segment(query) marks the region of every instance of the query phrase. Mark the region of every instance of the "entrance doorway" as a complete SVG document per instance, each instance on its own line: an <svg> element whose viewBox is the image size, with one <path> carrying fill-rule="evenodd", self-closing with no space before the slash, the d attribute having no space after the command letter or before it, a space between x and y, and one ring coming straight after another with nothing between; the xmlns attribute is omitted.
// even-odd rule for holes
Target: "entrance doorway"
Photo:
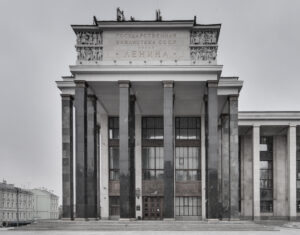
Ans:
<svg viewBox="0 0 300 235"><path fill-rule="evenodd" d="M163 197L143 197L143 219L146 220L161 220L163 217Z"/></svg>

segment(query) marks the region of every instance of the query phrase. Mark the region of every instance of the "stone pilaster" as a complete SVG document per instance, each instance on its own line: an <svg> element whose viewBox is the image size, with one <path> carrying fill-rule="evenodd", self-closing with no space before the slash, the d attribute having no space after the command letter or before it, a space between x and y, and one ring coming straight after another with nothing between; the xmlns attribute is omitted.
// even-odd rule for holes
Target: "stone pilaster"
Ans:
<svg viewBox="0 0 300 235"><path fill-rule="evenodd" d="M207 130L208 140L207 147L207 207L207 219L216 218L220 218L220 206L218 202L219 193L218 186L218 165L220 164L218 161L219 148L218 127L218 106L217 85L217 81L208 81L207 86L207 125L208 123Z"/></svg>
<svg viewBox="0 0 300 235"><path fill-rule="evenodd" d="M62 187L63 185L62 192L62 198L63 210L62 217L67 219L74 219L74 207L73 209L74 201L74 194L73 189L74 191L73 172L73 97L70 95L61 95L62 99Z"/></svg>
<svg viewBox="0 0 300 235"><path fill-rule="evenodd" d="M136 99L135 95L130 95L129 116L129 156L130 182L130 193L129 191L130 199L130 218L135 218L135 168L135 103Z"/></svg>
<svg viewBox="0 0 300 235"><path fill-rule="evenodd" d="M142 118L140 114L136 114L135 117L135 179L136 199L135 198L136 206L136 218L142 218L143 207L142 202Z"/></svg>
<svg viewBox="0 0 300 235"><path fill-rule="evenodd" d="M86 195L87 175L86 169L87 151L87 84L83 81L76 81L75 96L75 106L76 138L76 218L86 218L86 209L87 199Z"/></svg>
<svg viewBox="0 0 300 235"><path fill-rule="evenodd" d="M201 117L201 197L202 201L201 206L202 204L202 210L201 214L202 216L202 220L206 219L206 147L205 128L205 117L203 114Z"/></svg>
<svg viewBox="0 0 300 235"><path fill-rule="evenodd" d="M260 126L253 125L252 138L252 143L253 151L252 149L253 157L253 205L253 216L254 220L256 220L260 218Z"/></svg>
<svg viewBox="0 0 300 235"><path fill-rule="evenodd" d="M230 161L229 140L229 120L230 118L228 114L226 114L221 116L222 130L222 151L221 149L222 155L221 161L222 165L222 169L221 171L222 179L222 218L225 219L229 219L230 217Z"/></svg>
<svg viewBox="0 0 300 235"><path fill-rule="evenodd" d="M239 157L238 150L239 146L238 123L238 96L230 96L228 100L229 104L229 113L230 117L229 126L229 147L230 159L229 157L230 165L230 217L231 219L235 219L239 218L239 162Z"/></svg>
<svg viewBox="0 0 300 235"><path fill-rule="evenodd" d="M288 131L287 146L288 152L287 150L288 156L288 162L287 160L288 168L288 208L289 213L288 215L290 220L296 220L297 213L296 210L296 153L297 149L296 140L296 126L294 125L290 125Z"/></svg>
<svg viewBox="0 0 300 235"><path fill-rule="evenodd" d="M131 204L130 197L131 199L130 190L131 187L130 182L131 175L130 174L130 160L129 137L129 109L130 103L129 99L130 95L130 81L119 81L119 133L120 131L119 138L120 158L119 162L120 170L120 218L131 218Z"/></svg>
<svg viewBox="0 0 300 235"><path fill-rule="evenodd" d="M174 109L174 102L173 98L174 92L174 81L163 81L164 92L163 90L164 96L163 104L164 124L164 218L169 219L174 217L174 133L173 135L174 127L174 119L173 115Z"/></svg>
<svg viewBox="0 0 300 235"><path fill-rule="evenodd" d="M86 214L87 218L97 218L97 143L96 132L97 134L96 105L96 97L93 95L88 95L87 100L87 163L86 167L87 175L87 191L86 193L87 201L86 210L87 208Z"/></svg>
<svg viewBox="0 0 300 235"><path fill-rule="evenodd" d="M101 169L100 170L100 203L101 219L108 219L109 217L109 166L108 145L108 115L103 113L101 114L100 115L100 130L101 140L100 147L101 151L100 164Z"/></svg>

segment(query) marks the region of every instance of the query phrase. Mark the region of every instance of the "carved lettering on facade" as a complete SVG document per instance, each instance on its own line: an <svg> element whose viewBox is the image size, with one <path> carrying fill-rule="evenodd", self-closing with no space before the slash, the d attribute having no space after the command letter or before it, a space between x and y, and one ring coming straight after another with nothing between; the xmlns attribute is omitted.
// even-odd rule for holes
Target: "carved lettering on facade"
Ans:
<svg viewBox="0 0 300 235"><path fill-rule="evenodd" d="M104 60L115 60L136 61L143 60L141 61L161 60L165 61L174 60L189 60L189 53L188 49L189 41L189 36L186 32L171 30L161 31L163 30L155 30L151 31L141 30L128 30L124 31L115 31L105 32L104 35L103 48L104 46Z"/></svg>

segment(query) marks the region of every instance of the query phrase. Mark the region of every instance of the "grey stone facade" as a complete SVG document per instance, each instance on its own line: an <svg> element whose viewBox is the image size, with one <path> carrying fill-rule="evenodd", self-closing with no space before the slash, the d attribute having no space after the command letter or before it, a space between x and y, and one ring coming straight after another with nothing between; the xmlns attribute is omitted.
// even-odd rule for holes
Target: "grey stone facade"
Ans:
<svg viewBox="0 0 300 235"><path fill-rule="evenodd" d="M77 37L76 47L79 54L75 65L70 66L72 76L64 78L56 83L62 94L63 166L63 217L67 219L107 219L111 218L130 219L219 219L226 220L272 218L297 219L296 171L296 137L299 132L300 112L239 112L238 106L239 94L244 82L235 77L221 77L222 66L217 64L217 53L220 25L199 25L193 21L147 21L138 23L134 21L95 21L93 25L72 25ZM269 149L263 139L272 139L273 149ZM262 181L273 182L266 188L261 188ZM75 153L73 156L73 127L75 131ZM261 176L266 169L270 174L266 180ZM272 193L266 198L260 193L265 190ZM75 120L73 120L73 98L75 110ZM73 161L77 169L73 172ZM281 164L286 171L280 171ZM74 203L76 210L73 214ZM266 164L269 168L263 169Z"/></svg>

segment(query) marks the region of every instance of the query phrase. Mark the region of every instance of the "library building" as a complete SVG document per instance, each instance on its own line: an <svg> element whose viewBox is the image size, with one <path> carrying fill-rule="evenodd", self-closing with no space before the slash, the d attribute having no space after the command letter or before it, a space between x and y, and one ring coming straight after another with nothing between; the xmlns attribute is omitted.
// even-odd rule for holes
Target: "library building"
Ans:
<svg viewBox="0 0 300 235"><path fill-rule="evenodd" d="M137 20L132 17L125 19L124 12L117 8L116 20L107 21L99 20L95 17L90 25L73 25L75 50L77 54L76 62L69 66L71 76L64 76L56 82L61 95L62 125L62 158L63 218L73 220L118 219L155 220L245 220L276 219L295 220L300 219L300 111L239 111L239 96L243 86L242 78L221 76L223 65L218 64L218 46L221 24L198 24L195 16L190 20L163 20L159 9L154 20Z"/></svg>

